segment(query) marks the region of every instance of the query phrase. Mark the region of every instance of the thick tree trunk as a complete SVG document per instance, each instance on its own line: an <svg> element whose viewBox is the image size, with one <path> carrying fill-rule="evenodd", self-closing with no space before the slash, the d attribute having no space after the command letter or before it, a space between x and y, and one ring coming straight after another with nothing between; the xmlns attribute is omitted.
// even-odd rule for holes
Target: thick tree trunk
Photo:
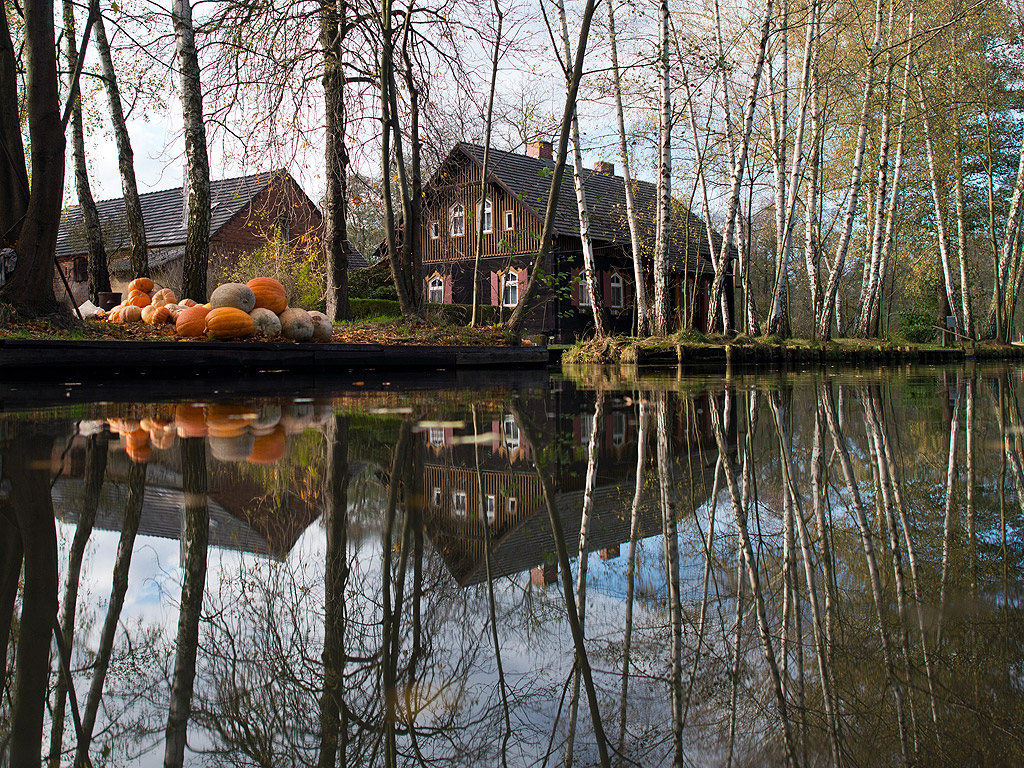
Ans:
<svg viewBox="0 0 1024 768"><path fill-rule="evenodd" d="M611 51L619 143L619 153L625 193L627 223L630 231L631 253L633 258L636 310L637 315L636 332L637 336L647 336L650 331L650 311L647 292L647 282L642 261L642 252L636 213L626 135L622 93L621 77L618 59L618 51L615 28L613 0L607 0L609 20L609 39Z"/></svg>
<svg viewBox="0 0 1024 768"><path fill-rule="evenodd" d="M53 0L26 0L24 4L25 66L27 85L27 105L33 170L30 194L18 243L18 263L7 285L0 287L0 301L6 301L27 315L53 314L58 310L53 288L54 262L62 205L66 146L58 93ZM19 158L13 158L16 167Z"/></svg>
<svg viewBox="0 0 1024 768"><path fill-rule="evenodd" d="M1018 168L1003 238L1002 252L999 264L998 279L994 282L992 303L989 313L989 325L992 336L1000 341L1007 341L1009 326L1007 319L1009 315L1009 304L1005 303L1011 292L1007 287L1011 283L1010 266L1015 250L1014 245L1018 237L1024 200L1024 136L1022 136ZM996 318L997 302L1003 302L1003 325L997 328ZM1003 295L998 295L1002 291Z"/></svg>
<svg viewBox="0 0 1024 768"><path fill-rule="evenodd" d="M165 740L164 768L182 768L196 669L199 634L199 623L202 609L206 575L209 528L208 487L205 440L200 438L180 439L185 507L185 530L181 545L184 549L184 577L182 586L176 644L176 650Z"/></svg>
<svg viewBox="0 0 1024 768"><path fill-rule="evenodd" d="M53 439L42 434L30 434L13 439L2 456L3 479L9 482L10 502L24 554L22 609L16 654L17 661L10 720L9 765L15 768L40 765L43 723L46 705L50 672L50 649L58 608L58 582L56 526L50 495L50 457Z"/></svg>
<svg viewBox="0 0 1024 768"><path fill-rule="evenodd" d="M98 292L110 290L109 274L107 268L107 258L97 208L91 191L85 153L85 134L80 93L73 98L71 122L72 132L72 162L74 170L76 191L86 231L89 265L89 292L91 301L98 304ZM79 57L76 39L76 28L73 3L69 0L62 0L64 25L65 53L69 72L74 73Z"/></svg>
<svg viewBox="0 0 1024 768"><path fill-rule="evenodd" d="M203 111L200 69L197 55L190 0L172 0L172 16L180 81L184 126L186 169L186 181L183 193L186 197L187 231L180 296L191 298L199 302L205 302L207 295L207 275L209 260L210 213L210 174Z"/></svg>
<svg viewBox="0 0 1024 768"><path fill-rule="evenodd" d="M102 16L98 4L98 0L92 0L92 10L95 20L93 33L97 52L101 63L104 85L107 96L111 120L118 156L118 166L121 178L126 212L126 221L131 247L130 256L131 272L134 277L149 276L145 226L134 167L134 157L122 104L121 95ZM90 278L98 281L102 279L97 271L95 279L91 271ZM109 277L105 263L103 269L109 287Z"/></svg>
<svg viewBox="0 0 1024 768"><path fill-rule="evenodd" d="M9 246L17 241L29 201L29 186L21 130L17 76L18 76L16 56L7 21L6 0L0 2L0 78L0 248Z"/></svg>
<svg viewBox="0 0 1024 768"><path fill-rule="evenodd" d="M347 0L322 0L320 8L320 43L324 59L323 83L326 115L325 146L325 166L326 186L324 202L324 241L328 263L329 283L327 297L328 314L332 321L349 319L348 288L347 210L347 185L348 153L345 145L347 124L344 96L346 77L342 60L342 43L346 32Z"/></svg>

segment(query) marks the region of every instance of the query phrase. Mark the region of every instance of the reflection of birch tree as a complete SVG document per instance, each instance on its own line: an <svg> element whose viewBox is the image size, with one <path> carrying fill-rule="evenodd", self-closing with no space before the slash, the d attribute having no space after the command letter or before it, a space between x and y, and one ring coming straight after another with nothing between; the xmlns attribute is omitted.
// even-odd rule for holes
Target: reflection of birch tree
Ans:
<svg viewBox="0 0 1024 768"><path fill-rule="evenodd" d="M165 768L179 768L183 765L188 723L190 716L199 640L199 625L205 588L209 529L208 484L205 440L197 438L184 438L180 440L185 505L184 554L184 567L172 684L167 721L164 763Z"/></svg>

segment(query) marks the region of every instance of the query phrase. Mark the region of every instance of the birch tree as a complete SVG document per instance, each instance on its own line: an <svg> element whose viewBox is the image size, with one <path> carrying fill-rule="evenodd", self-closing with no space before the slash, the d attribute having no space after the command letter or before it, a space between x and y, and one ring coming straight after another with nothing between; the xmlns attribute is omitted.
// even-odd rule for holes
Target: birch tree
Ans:
<svg viewBox="0 0 1024 768"><path fill-rule="evenodd" d="M210 176L203 108L202 88L190 0L172 0L171 10L179 75L184 128L186 171L183 193L187 223L187 231L183 264L181 295L201 302L206 300L211 207L210 190Z"/></svg>

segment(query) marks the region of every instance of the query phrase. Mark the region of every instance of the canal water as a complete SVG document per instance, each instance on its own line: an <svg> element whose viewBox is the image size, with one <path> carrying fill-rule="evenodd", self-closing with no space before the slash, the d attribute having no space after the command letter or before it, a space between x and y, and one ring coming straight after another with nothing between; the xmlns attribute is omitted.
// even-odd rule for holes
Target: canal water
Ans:
<svg viewBox="0 0 1024 768"><path fill-rule="evenodd" d="M283 397L190 385L187 395L134 402L125 390L10 387L0 396L0 635L6 644L0 711L0 763L113 766L499 766L1024 765L1024 435L1022 370L1002 367L928 368L728 376L643 375L596 367L518 380L347 381L304 391L302 382L279 382Z"/></svg>

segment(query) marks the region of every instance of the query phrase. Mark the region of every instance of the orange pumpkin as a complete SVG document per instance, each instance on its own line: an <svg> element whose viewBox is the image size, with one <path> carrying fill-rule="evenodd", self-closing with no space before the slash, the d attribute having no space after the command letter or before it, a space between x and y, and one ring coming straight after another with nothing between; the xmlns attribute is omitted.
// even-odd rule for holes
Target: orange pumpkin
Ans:
<svg viewBox="0 0 1024 768"><path fill-rule="evenodd" d="M248 313L234 307L221 307L210 310L206 317L206 325L208 334L211 338L220 339L227 339L244 338L252 335L254 331L254 325L253 320Z"/></svg>
<svg viewBox="0 0 1024 768"><path fill-rule="evenodd" d="M252 291L255 297L255 308L266 308L279 315L287 306L287 300L284 286L278 281L272 278L264 277L258 277L251 280L246 284Z"/></svg>
<svg viewBox="0 0 1024 768"><path fill-rule="evenodd" d="M148 306L153 302L147 294L139 294L129 299L129 304L140 308Z"/></svg>
<svg viewBox="0 0 1024 768"><path fill-rule="evenodd" d="M121 321L125 323L138 323L142 321L142 310L140 306L131 305L124 308L121 312Z"/></svg>
<svg viewBox="0 0 1024 768"><path fill-rule="evenodd" d="M155 326L160 326L166 324L170 318L170 310L165 306L155 306L151 305L143 310L145 314L145 310L151 310L147 318L144 314L143 319L146 323Z"/></svg>
<svg viewBox="0 0 1024 768"><path fill-rule="evenodd" d="M279 426L269 433L256 436L251 454L247 458L248 462L256 464L272 464L278 462L284 457L286 450L286 438L284 429Z"/></svg>
<svg viewBox="0 0 1024 768"><path fill-rule="evenodd" d="M132 289L128 291L127 296L123 303L125 303L129 300L137 296L144 295L149 295L144 291L136 289Z"/></svg>
<svg viewBox="0 0 1024 768"><path fill-rule="evenodd" d="M206 328L206 315L211 311L204 306L193 306L184 310L179 314L175 323L177 335L184 337L198 337L204 335Z"/></svg>
<svg viewBox="0 0 1024 768"><path fill-rule="evenodd" d="M184 308L193 307L197 306L197 302L190 298L186 298L179 301L178 304Z"/></svg>
<svg viewBox="0 0 1024 768"><path fill-rule="evenodd" d="M154 289L154 284L151 278L145 277L139 277L129 283L129 290L137 289L143 292L148 292Z"/></svg>
<svg viewBox="0 0 1024 768"><path fill-rule="evenodd" d="M185 404L175 406L174 421L177 435L182 438L204 438L208 433L208 428L206 422L206 409L201 405Z"/></svg>

